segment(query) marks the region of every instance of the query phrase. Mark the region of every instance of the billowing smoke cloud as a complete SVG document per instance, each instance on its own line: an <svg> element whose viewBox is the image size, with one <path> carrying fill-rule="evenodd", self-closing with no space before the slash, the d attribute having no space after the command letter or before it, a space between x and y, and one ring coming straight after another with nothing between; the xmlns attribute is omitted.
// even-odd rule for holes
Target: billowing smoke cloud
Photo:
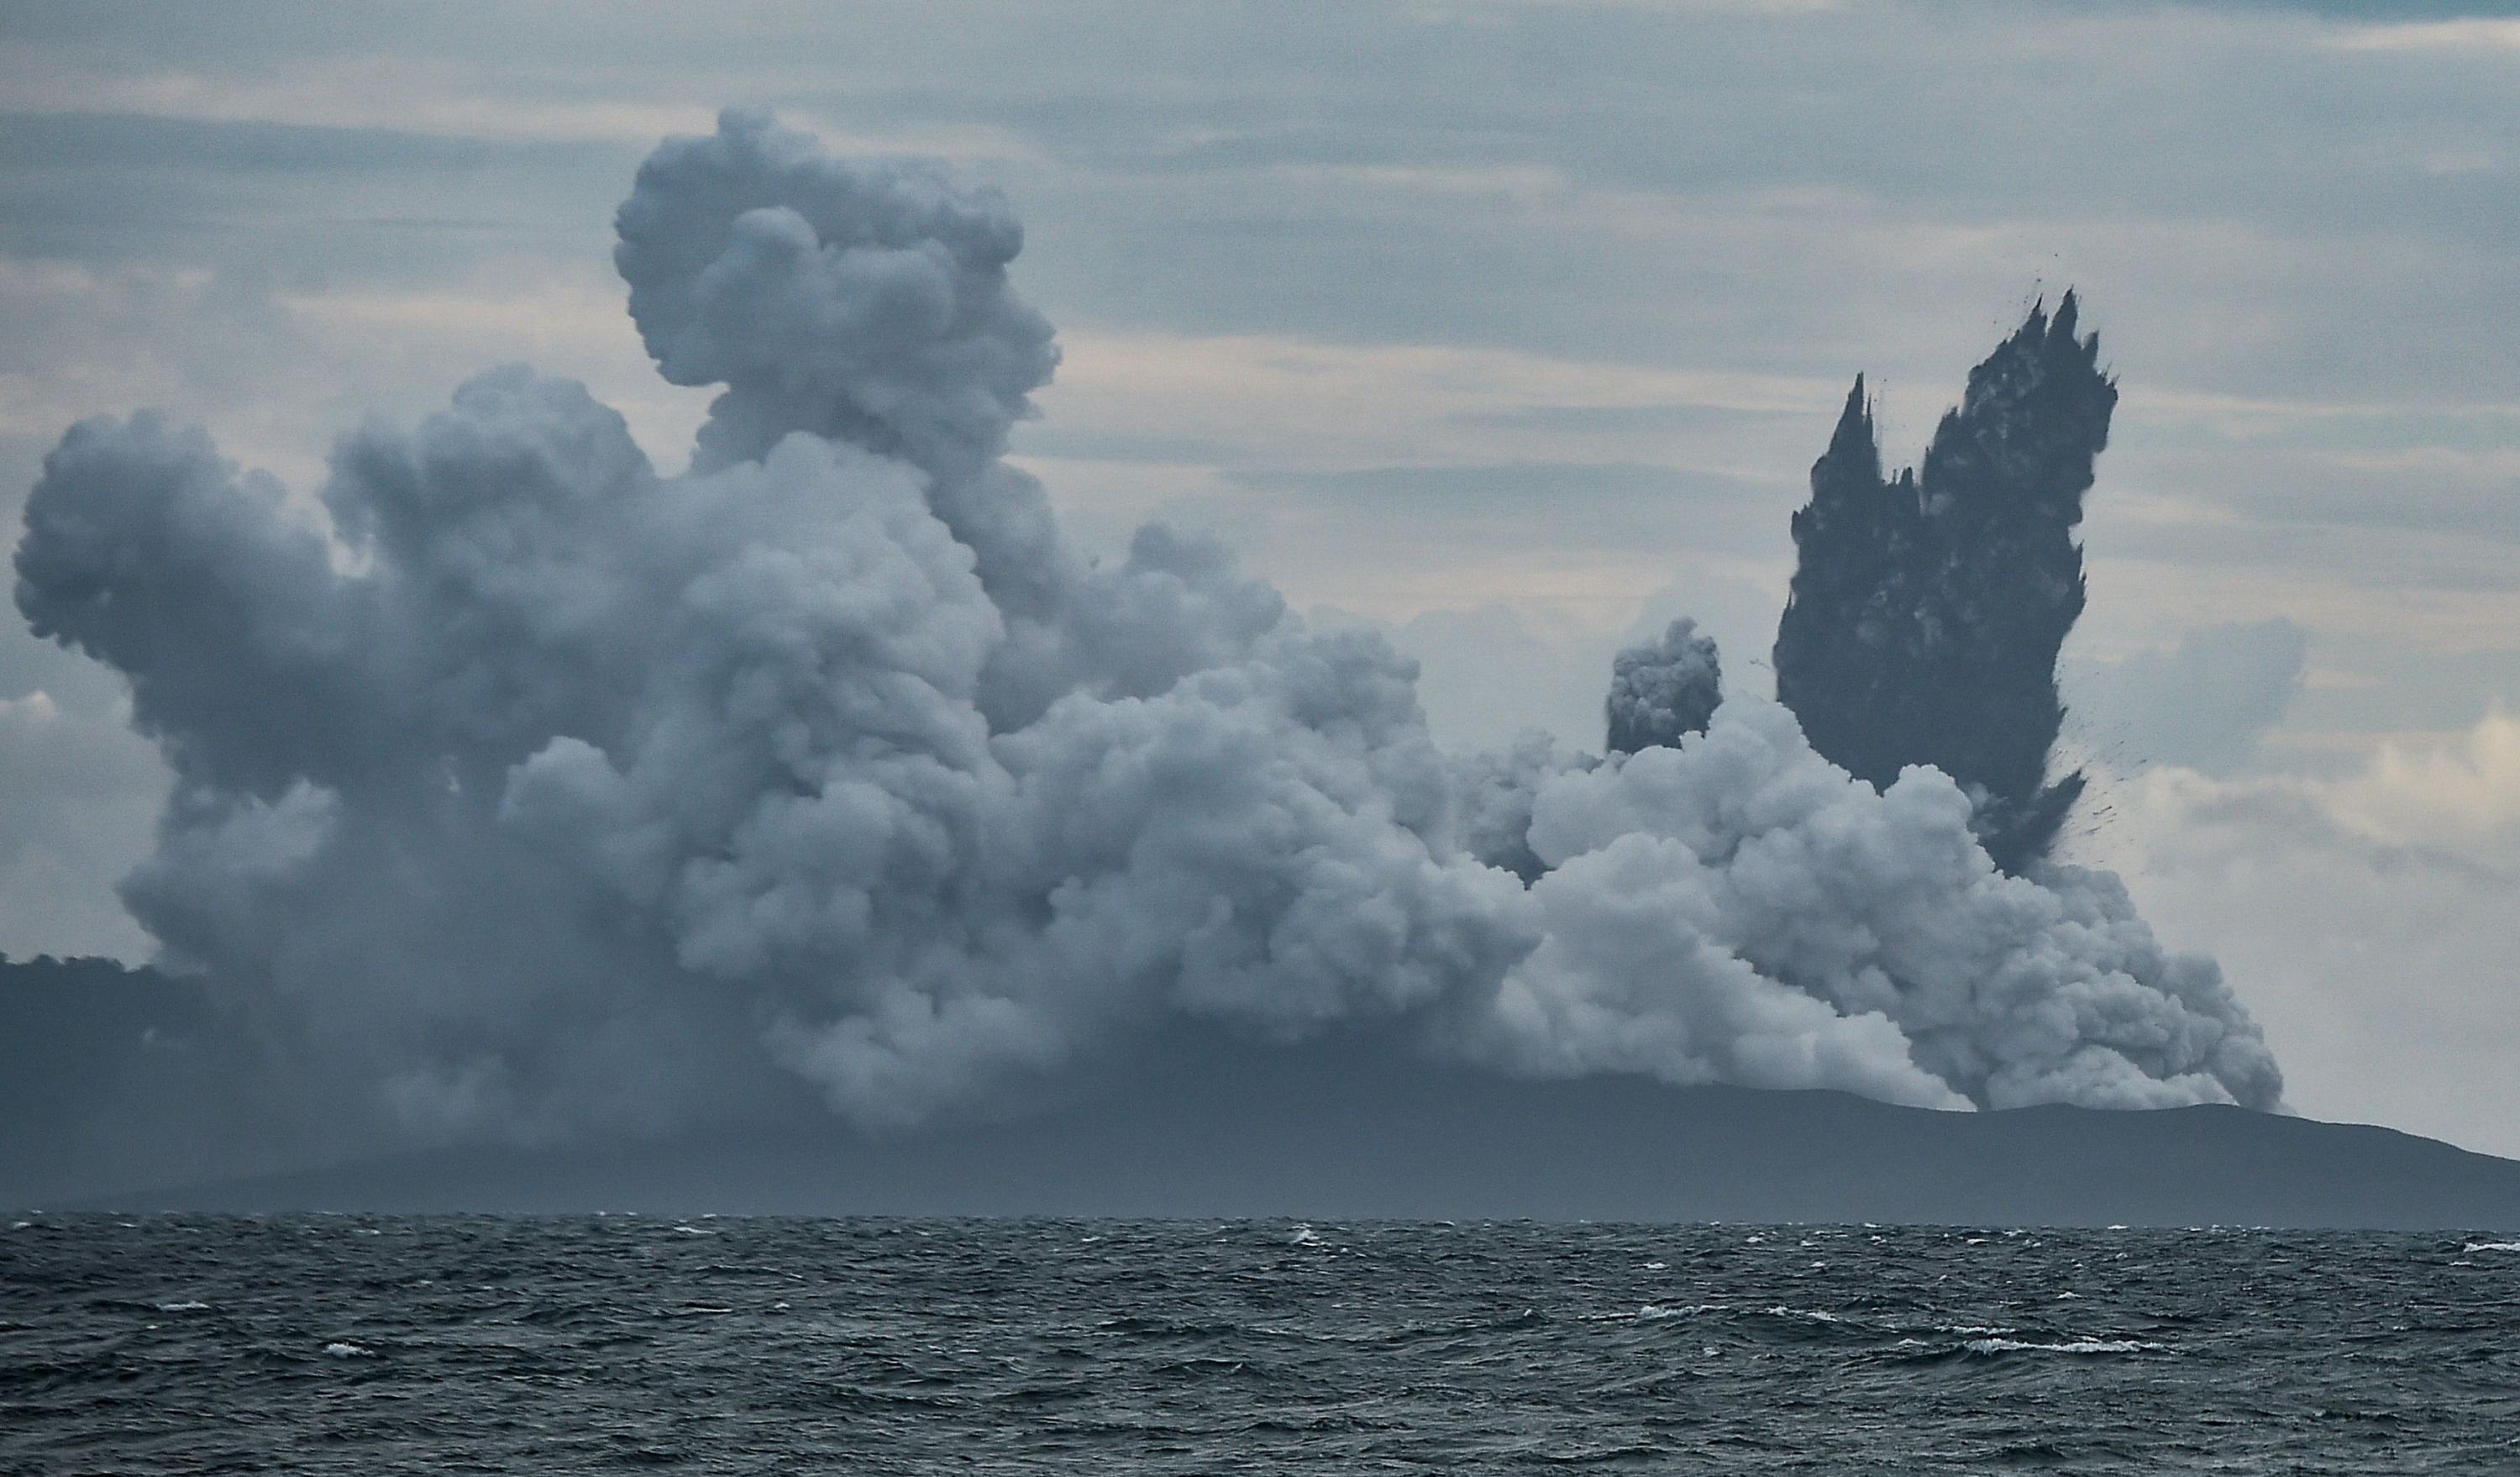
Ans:
<svg viewBox="0 0 2520 1477"><path fill-rule="evenodd" d="M1858 378L1830 445L1811 470L1812 500L1791 521L1799 559L1773 655L1778 694L1823 755L1875 785L1888 785L1907 765L1930 764L1960 783L1978 802L1980 834L2001 866L2016 872L2045 853L2084 783L2079 774L2048 784L2046 774L2062 716L2054 675L2058 650L2086 603L2081 548L2073 536L2116 400L2116 385L2097 368L2098 336L2077 337L2077 299L2068 291L2052 318L2036 306L2018 331L1970 373L1962 404L1943 417L1920 467L1886 481L1862 378Z"/></svg>
<svg viewBox="0 0 2520 1477"><path fill-rule="evenodd" d="M2165 955L2111 875L2050 865L2037 881L1998 872L1973 834L1970 799L1938 771L1912 768L1880 793L1812 751L1786 709L1734 697L1700 738L1552 777L1539 788L1528 841L1549 870L1531 889L1544 911L1544 942L1511 978L1495 1016L1498 1031L1525 1052L1564 1066L1639 1068L1673 1054L1700 1053L1720 1080L1758 1081L1791 1052L1821 1079L1894 1100L1930 1100L1890 1068L1911 1063L1973 1101L2001 1107L2058 1100L2125 1107L2225 1099L2269 1106L2280 1096L2280 1079L2260 1037L2209 960ZM1796 1028L1815 1004L1825 1009L1829 1030Z"/></svg>
<svg viewBox="0 0 2520 1477"><path fill-rule="evenodd" d="M1815 753L1783 707L1737 699L1712 712L1714 652L1684 626L1622 671L1636 751L1595 759L1535 739L1505 755L1450 760L1429 742L1410 664L1370 634L1312 632L1215 547L1150 526L1116 565L1086 560L1063 540L1041 488L999 456L1057 359L1048 326L1008 284L1021 235L1002 201L918 165L842 163L762 116L730 112L714 137L666 144L643 169L618 223L633 316L667 379L724 385L688 475L657 474L615 415L575 384L506 368L476 378L414 431L370 426L340 444L315 509L221 460L206 435L144 415L76 425L46 462L17 557L19 606L34 628L128 674L136 728L159 743L176 777L157 850L123 894L173 963L203 970L270 1070L401 1139L661 1128L808 1089L850 1120L878 1127L994 1103L1192 1019L1268 1041L1369 1026L1516 1073L1642 1072L1673 1081L1840 1088L1929 1106L2277 1100L2274 1065L2209 962L2164 956L2109 877L2055 868L2035 880L1999 872L1973 834L1971 800L1942 773L1914 769L1879 792Z"/></svg>
<svg viewBox="0 0 2520 1477"><path fill-rule="evenodd" d="M1697 633L1694 621L1684 617L1671 623L1657 644L1624 649L1614 657L1612 683L1605 706L1608 752L1627 755L1654 745L1677 747L1686 735L1704 733L1721 699L1720 662L1714 641Z"/></svg>

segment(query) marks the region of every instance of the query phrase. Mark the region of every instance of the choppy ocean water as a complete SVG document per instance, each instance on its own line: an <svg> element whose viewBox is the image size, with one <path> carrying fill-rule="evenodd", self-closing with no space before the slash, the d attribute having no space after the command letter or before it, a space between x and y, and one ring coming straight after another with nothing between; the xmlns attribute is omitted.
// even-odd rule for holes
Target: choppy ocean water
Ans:
<svg viewBox="0 0 2520 1477"><path fill-rule="evenodd" d="M2503 1238L2247 1231L1128 1222L32 1216L0 1231L0 1469L30 1473L682 1470L696 1472L1466 1472L1581 1469L1688 1472L2520 1472L2520 1243Z"/></svg>

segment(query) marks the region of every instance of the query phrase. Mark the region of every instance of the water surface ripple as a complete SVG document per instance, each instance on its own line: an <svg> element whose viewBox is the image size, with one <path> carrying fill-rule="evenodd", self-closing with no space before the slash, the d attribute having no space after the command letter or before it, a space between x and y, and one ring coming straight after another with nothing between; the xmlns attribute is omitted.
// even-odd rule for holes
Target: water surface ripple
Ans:
<svg viewBox="0 0 2520 1477"><path fill-rule="evenodd" d="M1135 1222L29 1216L0 1228L0 1470L27 1473L337 1473L671 1469L714 1473L1097 1473L1544 1471L2254 1473L2520 1472L2520 1245L2507 1238L2256 1231Z"/></svg>

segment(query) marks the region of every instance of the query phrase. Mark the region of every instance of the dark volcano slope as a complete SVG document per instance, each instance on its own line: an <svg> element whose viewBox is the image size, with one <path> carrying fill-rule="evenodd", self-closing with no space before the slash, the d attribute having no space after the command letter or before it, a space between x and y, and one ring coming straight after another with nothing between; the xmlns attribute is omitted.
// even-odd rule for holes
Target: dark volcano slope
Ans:
<svg viewBox="0 0 2520 1477"><path fill-rule="evenodd" d="M2427 1230L2520 1228L2520 1165L2404 1134L2220 1107L2127 1113L2057 1107L1960 1115L1891 1106L1844 1095L1670 1087L1635 1078L1522 1083L1408 1057L1377 1042L1282 1050L1211 1046L1169 1052L1165 1065L1102 1096L1018 1120L867 1139L830 1123L657 1144L614 1143L564 1150L443 1150L299 1174L92 1198L112 1209L886 1214L1935 1223L1980 1225L2231 1225Z"/></svg>

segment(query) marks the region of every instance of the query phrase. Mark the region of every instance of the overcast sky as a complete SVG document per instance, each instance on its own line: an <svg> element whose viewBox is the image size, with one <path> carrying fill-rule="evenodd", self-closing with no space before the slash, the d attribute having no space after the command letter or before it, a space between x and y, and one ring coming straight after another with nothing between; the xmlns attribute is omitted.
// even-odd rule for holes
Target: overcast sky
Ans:
<svg viewBox="0 0 2520 1477"><path fill-rule="evenodd" d="M0 6L0 508L11 524L45 450L80 416L149 404L211 425L227 453L311 492L331 440L372 416L412 421L480 366L517 359L587 380L666 467L680 466L707 397L654 380L610 268L611 209L659 135L703 130L722 104L767 105L839 148L941 155L1011 195L1028 229L1020 285L1062 330L1063 369L1016 448L1086 540L1109 548L1149 515L1218 532L1317 619L1377 621L1419 658L1439 738L1488 745L1534 722L1592 745L1610 651L1670 614L1693 613L1723 644L1732 680L1756 687L1791 559L1786 522L1853 375L1870 377L1893 463L1912 459L1967 369L2040 296L2077 286L2125 390L2087 523L2092 605L2068 651L2069 732L2098 775L2074 854L2121 869L2169 943L2214 953L2267 1025L2297 1106L2520 1155L2520 20L2473 6L1755 3L925 4L908 5ZM105 674L12 624L0 638L0 951L149 955L112 884L146 849L164 776Z"/></svg>

